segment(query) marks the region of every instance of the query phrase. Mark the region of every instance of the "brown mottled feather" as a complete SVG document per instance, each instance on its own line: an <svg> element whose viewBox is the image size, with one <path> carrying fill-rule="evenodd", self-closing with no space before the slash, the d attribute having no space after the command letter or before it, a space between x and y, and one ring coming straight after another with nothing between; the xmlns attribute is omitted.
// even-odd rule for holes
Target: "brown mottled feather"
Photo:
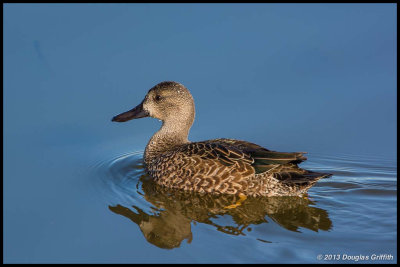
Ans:
<svg viewBox="0 0 400 267"><path fill-rule="evenodd" d="M303 195L319 179L328 175L316 173L301 169L296 164L306 159L302 153L284 153L271 151L260 146L244 141L228 139L216 139L200 142L195 142L181 145L156 157L147 167L149 172L155 179L157 183L173 188L177 188L189 191L229 194L243 194L251 196Z"/></svg>

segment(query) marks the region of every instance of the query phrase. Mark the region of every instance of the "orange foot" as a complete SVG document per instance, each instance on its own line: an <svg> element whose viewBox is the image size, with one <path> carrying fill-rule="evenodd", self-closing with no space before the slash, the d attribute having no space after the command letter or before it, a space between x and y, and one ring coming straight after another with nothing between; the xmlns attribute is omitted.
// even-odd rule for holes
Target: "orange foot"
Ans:
<svg viewBox="0 0 400 267"><path fill-rule="evenodd" d="M241 205L247 198L247 196L241 193L239 195L239 199L235 204L229 205L224 207L224 209L232 209L237 207Z"/></svg>

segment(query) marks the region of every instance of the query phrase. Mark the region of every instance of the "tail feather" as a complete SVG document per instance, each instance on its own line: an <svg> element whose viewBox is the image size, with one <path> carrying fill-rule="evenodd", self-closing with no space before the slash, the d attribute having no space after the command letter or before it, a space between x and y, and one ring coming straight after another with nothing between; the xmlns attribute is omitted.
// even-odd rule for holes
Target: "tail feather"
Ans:
<svg viewBox="0 0 400 267"><path fill-rule="evenodd" d="M282 182L288 184L296 185L302 187L310 187L318 181L318 180L332 176L332 174L326 173L320 173L306 170L302 169L297 169L302 171L293 171L274 173L274 177L278 179Z"/></svg>
<svg viewBox="0 0 400 267"><path fill-rule="evenodd" d="M255 160L254 165L262 165L279 164L296 163L296 164L306 160L307 158L302 154L305 154L305 152L281 152L267 151L263 151L261 152L255 152L251 155L254 159Z"/></svg>

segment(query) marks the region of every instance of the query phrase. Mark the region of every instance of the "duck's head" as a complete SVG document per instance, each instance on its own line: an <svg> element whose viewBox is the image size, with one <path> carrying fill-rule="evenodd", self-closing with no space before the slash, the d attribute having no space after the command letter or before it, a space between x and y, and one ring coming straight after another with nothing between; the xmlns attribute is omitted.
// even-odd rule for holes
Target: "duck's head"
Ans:
<svg viewBox="0 0 400 267"><path fill-rule="evenodd" d="M124 122L132 119L136 119L146 117L152 117L161 120L165 123L183 124L186 125L191 126L194 120L195 112L195 108L193 98L188 89L180 83L169 81L161 82L150 89L142 102L134 108L118 115L112 118L112 121L119 122Z"/></svg>

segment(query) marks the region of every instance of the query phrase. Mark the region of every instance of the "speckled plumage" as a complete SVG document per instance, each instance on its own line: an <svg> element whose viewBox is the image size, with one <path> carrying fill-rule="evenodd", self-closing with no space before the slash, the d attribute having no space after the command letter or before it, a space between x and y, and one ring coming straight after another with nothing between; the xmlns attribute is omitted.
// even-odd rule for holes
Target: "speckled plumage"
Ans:
<svg viewBox="0 0 400 267"><path fill-rule="evenodd" d="M155 180L159 184L167 187L203 193L244 195L249 196L298 196L302 195L321 178L329 176L329 174L313 172L299 168L297 164L305 160L303 151L290 153L271 151L258 145L245 141L230 139L217 139L198 142L191 142L187 139L190 128L194 120L195 112L193 99L189 91L181 84L174 82L163 82L150 89L142 103L134 109L114 117L112 121L121 121L148 116L157 118L163 121L161 129L150 139L145 151L144 160L147 171Z"/></svg>

